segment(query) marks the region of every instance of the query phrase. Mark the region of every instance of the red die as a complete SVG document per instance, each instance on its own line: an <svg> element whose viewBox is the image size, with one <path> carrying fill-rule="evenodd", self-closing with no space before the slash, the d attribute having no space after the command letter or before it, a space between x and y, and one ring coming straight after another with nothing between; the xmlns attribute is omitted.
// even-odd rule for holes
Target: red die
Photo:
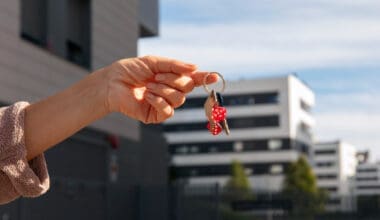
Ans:
<svg viewBox="0 0 380 220"><path fill-rule="evenodd" d="M226 108L218 106L219 105L214 105L212 109L212 119L217 122L223 121L226 117L227 112L226 109Z"/></svg>
<svg viewBox="0 0 380 220"><path fill-rule="evenodd" d="M211 134L212 133L214 135L218 135L222 130L222 128L220 124L219 123L215 123L215 127L214 125L211 129L211 126L209 122L207 125L207 127Z"/></svg>

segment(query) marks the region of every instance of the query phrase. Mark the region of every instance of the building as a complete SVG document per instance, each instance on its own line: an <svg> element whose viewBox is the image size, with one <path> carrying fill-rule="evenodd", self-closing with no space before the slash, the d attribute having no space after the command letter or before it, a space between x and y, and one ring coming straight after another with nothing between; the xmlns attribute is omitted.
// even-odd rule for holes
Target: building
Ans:
<svg viewBox="0 0 380 220"><path fill-rule="evenodd" d="M370 152L368 151L361 151L357 152L356 156L358 164L364 164L369 162Z"/></svg>
<svg viewBox="0 0 380 220"><path fill-rule="evenodd" d="M357 159L356 158L356 148L350 144L340 141L333 142L321 142L313 145L312 162L313 168L317 178L317 183L318 187L327 191L330 197L326 208L331 211L352 211L354 207L354 204L352 199L353 193L352 179L356 172Z"/></svg>
<svg viewBox="0 0 380 220"><path fill-rule="evenodd" d="M171 156L171 178L183 180L191 184L207 184L214 183L225 184L230 174L230 167L232 160L239 160L243 165L255 190L275 192L281 190L284 177L283 173L288 164L298 159L301 154L308 154L312 143L312 136L311 131L314 125L314 119L310 112L315 103L313 91L304 83L294 75L287 76L228 82L224 95L224 104L228 111L228 121L231 131L229 136L223 134L218 136L211 135L206 128L207 122L203 108L204 101L207 95L202 88L197 89L190 95L182 108L176 112L175 116L165 123L165 135L169 143L169 149Z"/></svg>
<svg viewBox="0 0 380 220"><path fill-rule="evenodd" d="M368 161L359 164L357 168L354 184L355 193L357 204L357 210L362 213L371 214L377 214L380 207L380 164L376 163L368 162Z"/></svg>
<svg viewBox="0 0 380 220"><path fill-rule="evenodd" d="M355 184L355 192L356 196L360 197L361 196L367 196L380 195L380 164L378 163L363 163L358 165L356 173Z"/></svg>
<svg viewBox="0 0 380 220"><path fill-rule="evenodd" d="M82 78L91 71L107 65L120 58L133 57L137 55L137 42L140 37L156 36L158 32L158 0L151 0L9 0L0 2L0 105L7 105L20 100L33 102L61 90ZM51 179L51 190L45 195L36 199L21 199L0 208L0 219L134 219L144 214L144 219L165 219L166 204L155 204L155 211L143 213L144 208L136 204L140 192L135 190L147 187L167 184L167 145L159 127L146 126L118 114L114 114L93 124L46 153ZM145 197L147 201L151 198Z"/></svg>

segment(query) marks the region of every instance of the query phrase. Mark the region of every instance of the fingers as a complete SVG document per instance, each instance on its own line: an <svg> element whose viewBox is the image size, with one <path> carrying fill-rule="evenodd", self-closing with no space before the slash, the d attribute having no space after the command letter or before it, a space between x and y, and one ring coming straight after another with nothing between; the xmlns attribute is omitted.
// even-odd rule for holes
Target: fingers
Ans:
<svg viewBox="0 0 380 220"><path fill-rule="evenodd" d="M175 73L177 74L190 73L196 70L197 66L193 64L191 64L176 60L168 58L155 56L145 56L138 59L142 60L154 73Z"/></svg>
<svg viewBox="0 0 380 220"><path fill-rule="evenodd" d="M165 74L157 74L155 77L156 82L158 82L166 85L180 91L184 93L188 93L192 91L194 87L194 82L192 78L190 76L186 75L180 75L171 73L167 73Z"/></svg>
<svg viewBox="0 0 380 220"><path fill-rule="evenodd" d="M164 121L174 115L174 110L172 106L163 98L155 95L149 92L146 95L146 99L149 104L156 110L156 118L152 120L149 120L149 122L153 122L158 123Z"/></svg>
<svg viewBox="0 0 380 220"><path fill-rule="evenodd" d="M156 82L162 83L167 85L184 93L188 93L192 91L194 88L194 86L199 86L203 85L204 78L207 74L206 84L209 84L214 83L218 81L218 75L213 73L209 75L209 72L196 72L190 75L181 75L169 73L165 73L157 74L155 77Z"/></svg>
<svg viewBox="0 0 380 220"><path fill-rule="evenodd" d="M164 98L168 104L169 103L173 108L176 108L182 105L185 101L185 95L184 93L177 90L164 84L148 83L146 86L147 90L157 96Z"/></svg>
<svg viewBox="0 0 380 220"><path fill-rule="evenodd" d="M211 72L196 72L192 74L191 75L191 76L194 82L194 86L198 87L199 86L203 85L205 76L208 75L206 80L206 84L210 84L214 83L218 81L218 75L214 73L208 74Z"/></svg>

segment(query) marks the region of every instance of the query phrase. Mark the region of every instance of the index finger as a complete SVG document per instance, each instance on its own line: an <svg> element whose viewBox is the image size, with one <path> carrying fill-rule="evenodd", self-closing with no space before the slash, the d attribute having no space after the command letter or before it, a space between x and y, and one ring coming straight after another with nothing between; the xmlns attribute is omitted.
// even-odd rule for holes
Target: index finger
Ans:
<svg viewBox="0 0 380 220"><path fill-rule="evenodd" d="M187 63L169 58L164 57L152 56L145 56L140 58L143 62L147 64L150 69L155 73L170 73L181 74L194 72L197 68L197 66L193 64Z"/></svg>
<svg viewBox="0 0 380 220"><path fill-rule="evenodd" d="M217 74L208 72L194 72L191 76L194 82L194 85L197 87L202 86L204 82L204 78L207 74L208 75L206 80L206 84L210 84L214 83L218 81L219 77Z"/></svg>

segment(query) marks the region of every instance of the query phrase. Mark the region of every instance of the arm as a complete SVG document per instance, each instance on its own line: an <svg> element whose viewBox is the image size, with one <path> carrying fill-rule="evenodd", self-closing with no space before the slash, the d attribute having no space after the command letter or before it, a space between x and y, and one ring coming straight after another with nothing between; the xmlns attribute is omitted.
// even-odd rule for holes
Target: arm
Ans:
<svg viewBox="0 0 380 220"><path fill-rule="evenodd" d="M106 115L108 111L105 99L107 90L106 86L107 76L103 69L87 76L82 80L65 90L36 103L32 104L25 109L25 142L28 154L27 159L29 160L42 153L50 147L62 141L87 125L96 120Z"/></svg>
<svg viewBox="0 0 380 220"><path fill-rule="evenodd" d="M172 116L175 108L183 104L186 94L193 90L194 86L201 86L206 72L195 72L196 66L178 61L159 57L148 56L146 57L120 60L109 66L99 70L87 76L82 80L65 90L27 107L25 111L25 141L28 160L32 159L94 121L103 117L110 112L120 112L130 117L146 123L159 123ZM217 82L217 75L212 75L208 78L207 83Z"/></svg>

